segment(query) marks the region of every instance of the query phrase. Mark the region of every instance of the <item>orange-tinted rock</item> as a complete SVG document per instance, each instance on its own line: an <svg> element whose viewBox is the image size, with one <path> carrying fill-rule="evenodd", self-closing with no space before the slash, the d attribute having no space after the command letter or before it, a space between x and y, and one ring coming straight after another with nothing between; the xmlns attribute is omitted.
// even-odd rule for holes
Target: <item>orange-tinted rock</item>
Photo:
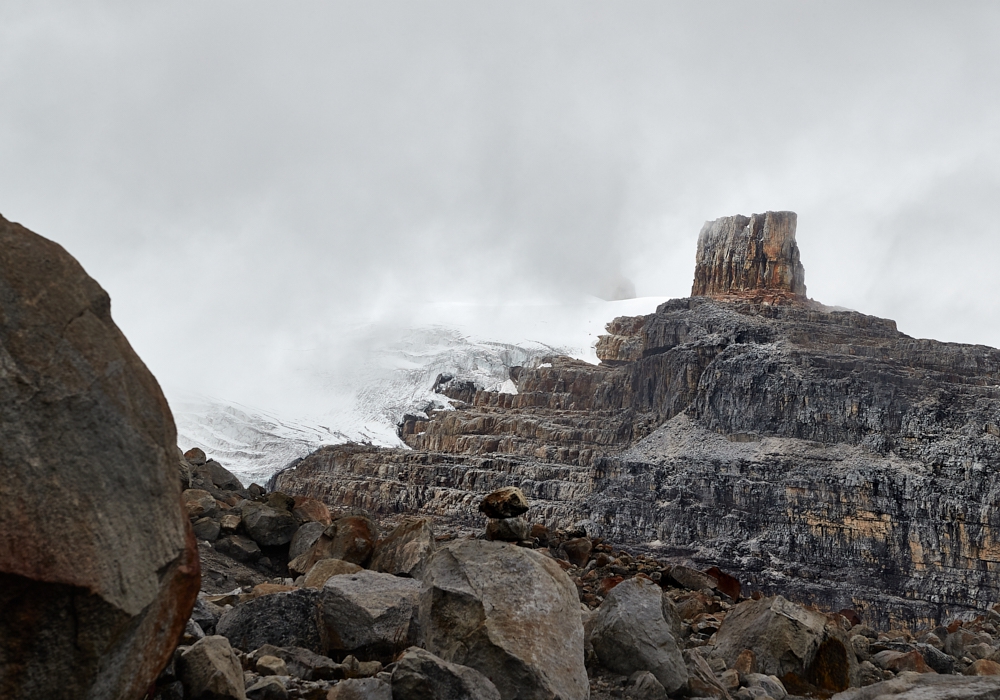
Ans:
<svg viewBox="0 0 1000 700"><path fill-rule="evenodd" d="M599 585L602 595L606 596L612 589L625 579L621 576L616 575L614 576L610 576L605 578L600 581Z"/></svg>
<svg viewBox="0 0 1000 700"><path fill-rule="evenodd" d="M592 548L592 543L590 538L584 537L572 539L564 542L562 546L570 562L579 567L584 567L588 562Z"/></svg>
<svg viewBox="0 0 1000 700"><path fill-rule="evenodd" d="M897 674L906 671L910 671L920 673L935 673L926 663L919 651L914 650L909 652L901 653L887 660L883 667Z"/></svg>
<svg viewBox="0 0 1000 700"><path fill-rule="evenodd" d="M741 586L738 579L722 571L717 567L714 566L706 570L706 573L717 581L717 589L733 600L738 601L741 596Z"/></svg>
<svg viewBox="0 0 1000 700"><path fill-rule="evenodd" d="M699 237L692 296L728 297L732 296L771 302L806 300L804 272L795 238L797 216L792 212L767 212L748 217L739 215L706 222Z"/></svg>
<svg viewBox="0 0 1000 700"><path fill-rule="evenodd" d="M330 525L332 521L329 509L325 504L316 499L304 496L294 496L293 515L303 522L320 522L326 525Z"/></svg>
<svg viewBox="0 0 1000 700"><path fill-rule="evenodd" d="M201 466L206 464L207 460L206 454L201 448L194 447L184 453L184 458L194 466Z"/></svg>
<svg viewBox="0 0 1000 700"><path fill-rule="evenodd" d="M996 676L1000 675L1000 663L987 659L979 659L970 664L963 672L964 675L971 676Z"/></svg>
<svg viewBox="0 0 1000 700"><path fill-rule="evenodd" d="M62 247L0 217L0 467L4 481L0 510L0 670L0 698L99 697L140 698L166 664L183 631L200 586L196 544L180 496L175 425L159 386L112 320L108 295Z"/></svg>

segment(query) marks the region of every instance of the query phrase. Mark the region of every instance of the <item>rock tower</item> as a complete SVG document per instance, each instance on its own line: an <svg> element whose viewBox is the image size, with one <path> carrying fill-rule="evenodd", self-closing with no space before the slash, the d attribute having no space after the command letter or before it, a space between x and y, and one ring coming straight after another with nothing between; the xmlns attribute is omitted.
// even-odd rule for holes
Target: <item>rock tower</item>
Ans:
<svg viewBox="0 0 1000 700"><path fill-rule="evenodd" d="M769 212L748 216L737 215L706 222L701 231L699 237L692 296L706 296L718 298L739 297L755 301L775 303L789 303L806 300L805 275L795 237L797 217L794 212Z"/></svg>

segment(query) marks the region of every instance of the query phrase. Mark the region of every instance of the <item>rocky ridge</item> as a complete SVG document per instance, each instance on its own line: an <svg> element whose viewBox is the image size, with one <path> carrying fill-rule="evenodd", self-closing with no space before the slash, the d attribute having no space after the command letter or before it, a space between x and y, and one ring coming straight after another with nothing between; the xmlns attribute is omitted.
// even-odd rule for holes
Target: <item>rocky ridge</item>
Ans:
<svg viewBox="0 0 1000 700"><path fill-rule="evenodd" d="M700 236L695 289L705 295L669 301L647 316L615 319L597 345L600 366L560 357L510 372L517 394L462 390L455 409L406 418L399 431L411 450L387 450L355 445L322 448L275 478L276 488L319 498L333 505L360 505L379 515L420 514L457 526L475 523L475 505L485 493L504 486L521 487L533 503L529 517L556 529L581 523L591 536L605 536L625 546L698 567L713 564L733 572L752 589L831 609L856 608L871 624L916 626L935 624L956 614L981 612L1000 599L997 492L992 482L1000 461L1000 350L916 339L899 332L892 321L808 301L794 237L795 215L773 213L709 222Z"/></svg>

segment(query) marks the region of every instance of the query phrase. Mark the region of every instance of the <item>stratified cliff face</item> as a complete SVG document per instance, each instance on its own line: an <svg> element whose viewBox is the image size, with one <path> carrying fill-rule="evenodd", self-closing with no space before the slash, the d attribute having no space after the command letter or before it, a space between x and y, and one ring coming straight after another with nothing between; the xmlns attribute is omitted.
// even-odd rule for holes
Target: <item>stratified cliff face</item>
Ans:
<svg viewBox="0 0 1000 700"><path fill-rule="evenodd" d="M706 222L699 236L697 257L692 296L709 296L716 297L739 296L776 303L780 300L788 301L806 298L804 272L795 238L797 215L793 212L767 212L746 217L739 215Z"/></svg>
<svg viewBox="0 0 1000 700"><path fill-rule="evenodd" d="M531 518L562 526L585 520L616 542L657 549L662 554L730 569L754 588L832 607L855 607L872 621L914 624L970 608L984 608L1000 599L1000 350L914 339L898 332L894 322L848 311L834 311L805 299L804 276L794 241L794 214L769 214L755 218L735 217L708 224L699 244L700 296L667 302L647 317L615 319L598 343L599 367L562 357L512 372L518 394L477 393L469 407L406 420L400 430L411 451L351 446L326 447L278 477L279 488L384 513L416 511L458 522L479 523L474 505L478 496L502 485L519 485L532 501ZM717 239L712 231L728 231L723 248L705 242Z"/></svg>

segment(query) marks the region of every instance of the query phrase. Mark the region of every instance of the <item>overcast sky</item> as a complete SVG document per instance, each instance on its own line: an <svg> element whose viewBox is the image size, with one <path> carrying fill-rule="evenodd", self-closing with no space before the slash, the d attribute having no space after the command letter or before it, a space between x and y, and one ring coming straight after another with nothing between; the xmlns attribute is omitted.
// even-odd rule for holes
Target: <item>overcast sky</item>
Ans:
<svg viewBox="0 0 1000 700"><path fill-rule="evenodd" d="M909 335L1000 346L1000 4L993 2L445 2L262 3L244 0L155 3L7 1L0 4L0 214L63 244L112 295L115 319L156 374L170 381L252 371L252 359L300 342L306 330L388 314L405 319L409 307L427 300L576 299L630 279L639 295L685 296L690 291L697 233L707 218L777 209L795 210L809 294L817 300L895 319Z"/></svg>

